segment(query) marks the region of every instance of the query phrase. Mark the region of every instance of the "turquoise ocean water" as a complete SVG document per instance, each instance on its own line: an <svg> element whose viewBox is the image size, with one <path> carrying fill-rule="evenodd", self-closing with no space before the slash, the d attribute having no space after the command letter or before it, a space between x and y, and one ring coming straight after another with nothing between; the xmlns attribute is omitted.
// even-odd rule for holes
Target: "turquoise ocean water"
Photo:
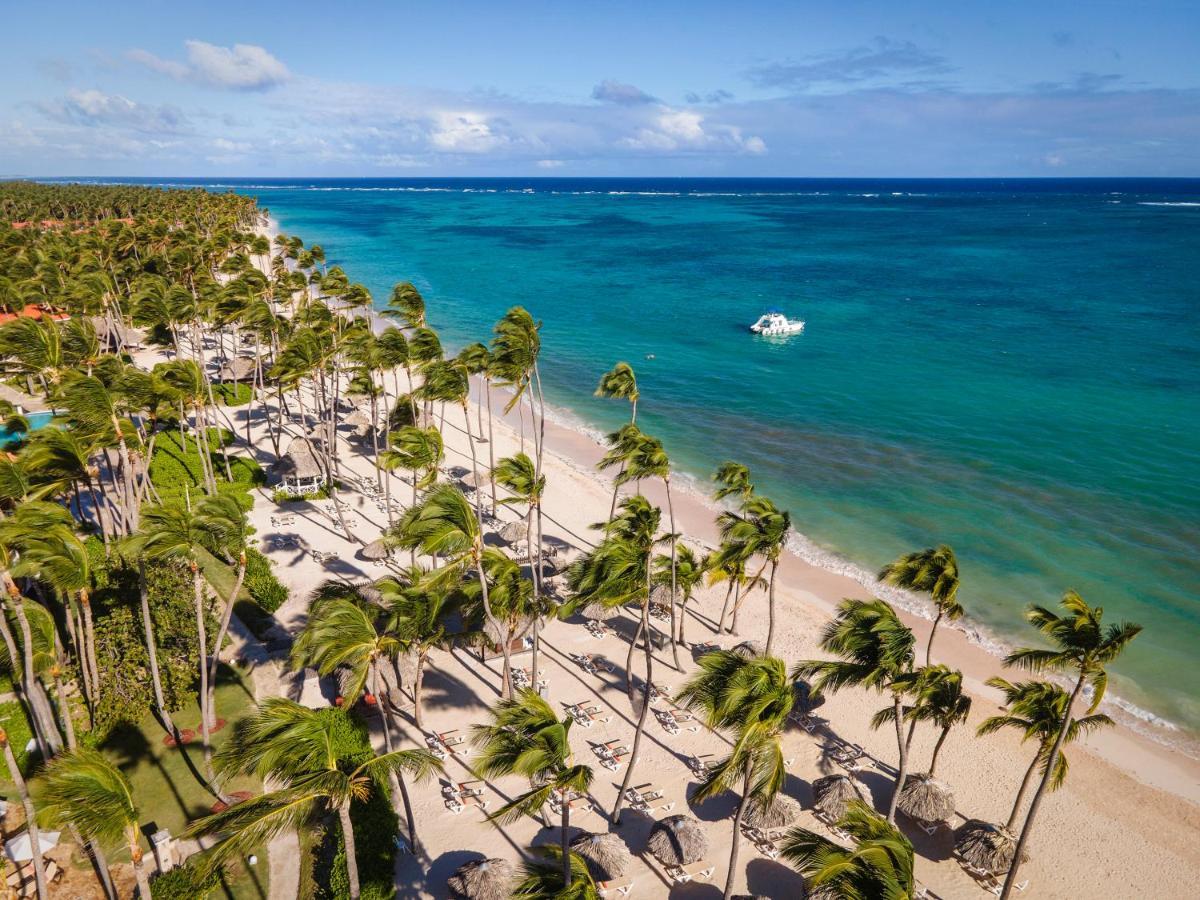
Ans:
<svg viewBox="0 0 1200 900"><path fill-rule="evenodd" d="M550 400L597 429L612 429L628 415L624 406L590 397L599 374L620 358L635 365L643 391L638 424L663 439L677 467L703 480L719 460L732 456L750 465L761 488L791 510L797 528L826 563L872 570L901 552L941 541L956 547L964 574L963 598L974 621L1002 640L1027 636L1019 611L1029 602L1052 604L1067 586L1146 629L1117 668L1116 689L1125 700L1194 732L1200 728L1200 341L1200 180L1036 181L444 180L173 180L256 194L284 231L318 244L383 303L393 282L410 278L427 295L431 321L453 345L484 338L503 310L519 302L544 321L544 371ZM808 322L804 334L784 341L752 337L745 327L772 305Z"/></svg>

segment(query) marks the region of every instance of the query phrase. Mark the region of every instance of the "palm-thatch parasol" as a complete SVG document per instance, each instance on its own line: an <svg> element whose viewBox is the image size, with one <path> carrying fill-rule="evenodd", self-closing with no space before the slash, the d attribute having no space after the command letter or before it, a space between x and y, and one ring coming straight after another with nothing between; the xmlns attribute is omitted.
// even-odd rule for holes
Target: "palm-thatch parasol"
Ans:
<svg viewBox="0 0 1200 900"><path fill-rule="evenodd" d="M323 483L325 471L318 461L312 445L309 440L302 438L295 438L290 443L285 453L273 466L274 471L286 483L290 483L295 486L303 486L313 483Z"/></svg>
<svg viewBox="0 0 1200 900"><path fill-rule="evenodd" d="M966 863L978 869L994 874L1006 873L1013 862L1017 842L1015 836L1004 827L976 819L969 819L955 831L955 845L958 856ZM1028 854L1023 854L1022 862L1028 861Z"/></svg>
<svg viewBox="0 0 1200 900"><path fill-rule="evenodd" d="M507 900L512 890L513 869L511 864L506 860L498 858L490 858L470 861L458 868L447 882L451 895L459 900Z"/></svg>
<svg viewBox="0 0 1200 900"><path fill-rule="evenodd" d="M611 881L620 877L627 871L632 859L631 853L624 842L618 835L611 833L592 833L584 831L580 833L570 841L570 849L584 859L596 881Z"/></svg>
<svg viewBox="0 0 1200 900"><path fill-rule="evenodd" d="M738 644L732 648L732 651L747 657L752 657L763 656L765 653L765 645L758 641L748 640Z"/></svg>
<svg viewBox="0 0 1200 900"><path fill-rule="evenodd" d="M240 382L252 378L255 371L255 365L253 359L238 356L219 367L217 377L219 381L227 381Z"/></svg>
<svg viewBox="0 0 1200 900"><path fill-rule="evenodd" d="M864 796L857 782L847 775L839 773L816 779L812 784L814 799L814 808L831 821L838 821L844 816L849 802L856 800L865 802Z"/></svg>
<svg viewBox="0 0 1200 900"><path fill-rule="evenodd" d="M915 774L907 776L898 801L898 808L912 819L928 824L946 822L950 820L955 811L955 799L951 788L945 783L926 774Z"/></svg>
<svg viewBox="0 0 1200 900"><path fill-rule="evenodd" d="M486 472L468 471L458 479L464 487L471 489L478 489L482 486L488 484L488 477Z"/></svg>
<svg viewBox="0 0 1200 900"><path fill-rule="evenodd" d="M603 622L615 617L620 614L620 608L616 606L609 606L597 601L593 601L579 609L581 615L588 619L592 619Z"/></svg>
<svg viewBox="0 0 1200 900"><path fill-rule="evenodd" d="M800 815L802 808L799 802L788 796L779 793L768 806L753 798L747 806L744 815L744 820L750 827L768 830L785 827L793 823Z"/></svg>
<svg viewBox="0 0 1200 900"><path fill-rule="evenodd" d="M512 544L527 537L528 533L528 529L526 523L521 521L511 521L503 524L497 532L497 536L503 541L509 544Z"/></svg>
<svg viewBox="0 0 1200 900"><path fill-rule="evenodd" d="M392 548L384 538L379 538L366 545L360 552L365 559L375 561L388 559L392 554Z"/></svg>
<svg viewBox="0 0 1200 900"><path fill-rule="evenodd" d="M827 701L823 694L814 691L811 685L803 679L795 679L794 684L794 708L802 715L808 715Z"/></svg>
<svg viewBox="0 0 1200 900"><path fill-rule="evenodd" d="M661 583L653 585L650 595L650 600L652 604L669 607L671 600L671 592L670 585Z"/></svg>
<svg viewBox="0 0 1200 900"><path fill-rule="evenodd" d="M664 865L686 866L701 861L708 854L708 842L702 827L696 819L685 815L674 815L655 822L649 836L647 846L651 853Z"/></svg>
<svg viewBox="0 0 1200 900"><path fill-rule="evenodd" d="M343 420L343 423L364 432L368 430L372 427L372 422L370 417L362 410L355 410Z"/></svg>

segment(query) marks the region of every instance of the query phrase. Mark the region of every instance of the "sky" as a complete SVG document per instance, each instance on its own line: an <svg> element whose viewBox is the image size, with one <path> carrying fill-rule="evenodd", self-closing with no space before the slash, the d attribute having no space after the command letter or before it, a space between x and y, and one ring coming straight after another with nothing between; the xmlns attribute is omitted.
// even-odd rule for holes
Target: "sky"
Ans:
<svg viewBox="0 0 1200 900"><path fill-rule="evenodd" d="M292 2L285 4L151 2L20 4L4 0L7 39L0 66L0 176L774 176L811 177L1200 176L1200 1L1031 0L934 2L579 2Z"/></svg>

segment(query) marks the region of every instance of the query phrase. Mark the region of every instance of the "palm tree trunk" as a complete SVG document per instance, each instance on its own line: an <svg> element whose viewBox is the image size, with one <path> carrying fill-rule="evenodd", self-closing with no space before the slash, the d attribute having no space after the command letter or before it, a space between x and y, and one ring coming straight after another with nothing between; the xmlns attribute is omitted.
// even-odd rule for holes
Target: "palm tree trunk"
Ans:
<svg viewBox="0 0 1200 900"><path fill-rule="evenodd" d="M355 840L350 812L350 802L347 801L339 806L338 813L346 851L346 861L349 886L350 900L358 900L360 893L359 875L356 854Z"/></svg>
<svg viewBox="0 0 1200 900"><path fill-rule="evenodd" d="M723 896L723 900L731 900L734 885L738 870L737 865L741 840L741 824L744 816L744 812L749 799L752 786L753 767L750 761L747 761L742 793L734 819L729 868Z"/></svg>
<svg viewBox="0 0 1200 900"><path fill-rule="evenodd" d="M485 394L488 416L489 471L489 477L491 497L491 514L495 517L497 508L496 489L494 471L495 467L494 450L493 415L490 393L490 378L484 376Z"/></svg>
<svg viewBox="0 0 1200 900"><path fill-rule="evenodd" d="M52 676L59 707L60 718L63 724L67 742L67 748L73 751L76 747L76 736L68 698L61 677L56 673Z"/></svg>
<svg viewBox="0 0 1200 900"><path fill-rule="evenodd" d="M31 629L23 608L19 591L6 571L3 577L6 583L8 604L18 623L21 633L22 665L20 677L29 706L35 733L43 759L48 759L62 749L62 739L54 720L53 713L43 688L37 679L34 667Z"/></svg>
<svg viewBox="0 0 1200 900"><path fill-rule="evenodd" d="M677 616L676 611L677 579L677 541L675 537L676 531L669 475L664 477L670 527L672 536L670 547L671 577L670 612L670 640L673 663L676 670L681 670L678 654L676 635Z"/></svg>
<svg viewBox="0 0 1200 900"><path fill-rule="evenodd" d="M146 900L151 897L150 883L144 862L143 854L137 837L138 833L136 826L130 828L129 843L129 848L133 865L135 877L140 897Z"/></svg>
<svg viewBox="0 0 1200 900"><path fill-rule="evenodd" d="M1035 793L1021 830L1009 871L1004 882L1000 898L1006 900L1011 895L1030 833L1038 811L1052 779L1060 753L1072 720L1072 715L1075 702L1083 687L1086 676L1081 674L1076 683L1065 711L1059 732L1047 758L1043 776Z"/></svg>
<svg viewBox="0 0 1200 900"><path fill-rule="evenodd" d="M739 635L737 624L740 610L743 600L741 576L736 576L738 580L735 585L734 596L734 603L730 622L729 633L735 636Z"/></svg>
<svg viewBox="0 0 1200 900"><path fill-rule="evenodd" d="M91 673L91 685L92 695L89 699L92 707L94 708L100 687L100 678L95 650L95 643L93 617L88 593L85 588L79 592L79 598L83 619L83 633L85 662Z"/></svg>
<svg viewBox="0 0 1200 900"><path fill-rule="evenodd" d="M934 747L929 768L929 773L930 777L934 776L939 754L950 730L950 725L946 725L942 730Z"/></svg>
<svg viewBox="0 0 1200 900"><path fill-rule="evenodd" d="M648 642L649 638L649 634L644 628L643 622L639 620L638 627L632 637L627 655L625 670L626 672L626 688L630 703L633 703L634 696L632 663L634 654L639 637L644 637Z"/></svg>
<svg viewBox="0 0 1200 900"><path fill-rule="evenodd" d="M716 632L719 636L723 631L727 612L734 585L734 581L731 577L726 593L718 622L718 626Z"/></svg>
<svg viewBox="0 0 1200 900"><path fill-rule="evenodd" d="M565 891L571 884L571 871L570 848L568 837L570 818L570 801L569 792L563 796L560 836L560 840L562 852L562 866Z"/></svg>
<svg viewBox="0 0 1200 900"><path fill-rule="evenodd" d="M902 695L894 692L894 719L899 755L898 769L894 792L890 801L886 821L890 824L894 824L896 811L901 791L904 785L907 767L907 747L905 743L902 724L903 718Z"/></svg>
<svg viewBox="0 0 1200 900"><path fill-rule="evenodd" d="M246 554L244 548L240 554L235 583L226 602L213 650L209 664L208 686L209 694L207 702L211 728L216 726L215 703L215 689L222 645L229 627L235 603L243 584L246 572Z"/></svg>
<svg viewBox="0 0 1200 900"><path fill-rule="evenodd" d="M1018 790L1015 801L1005 827L1011 833L1016 827L1017 821L1024 799L1041 756L1040 751L1034 758L1026 771Z"/></svg>
<svg viewBox="0 0 1200 900"><path fill-rule="evenodd" d="M78 839L78 831L71 826L79 844L86 847L91 859L106 900L117 900L118 896L111 877L106 856L98 842L94 840L84 842Z"/></svg>
<svg viewBox="0 0 1200 900"><path fill-rule="evenodd" d="M194 601L197 625L197 640L199 652L200 695L199 700L202 744L205 768L209 788L222 802L229 802L217 786L213 767L210 734L210 720L208 710L209 693L208 684L207 646L202 582L199 567L193 559L191 566L193 577Z"/></svg>
<svg viewBox="0 0 1200 900"><path fill-rule="evenodd" d="M143 633L149 659L155 701L159 718L168 732L175 740L177 745L182 744L182 739L166 705L163 692L157 653L157 648L149 602L144 560L139 557L138 561L141 615L143 626Z"/></svg>
<svg viewBox="0 0 1200 900"><path fill-rule="evenodd" d="M20 797L25 812L32 856L31 864L34 870L38 900L45 900L48 896L35 809L29 793L27 784L19 767L5 732L0 728L0 741L10 777Z"/></svg>
<svg viewBox="0 0 1200 900"><path fill-rule="evenodd" d="M406 820L410 850L416 853L416 831L414 817L406 785L401 772L392 768L389 772L389 780L394 799L396 792L400 794ZM379 662L372 662L372 691L376 698L376 707L379 711L385 746L385 752L389 753L393 751L389 704L385 703L380 691ZM395 803L393 798L393 809Z"/></svg>
<svg viewBox="0 0 1200 900"><path fill-rule="evenodd" d="M653 650L650 638L649 619L651 563L651 551L646 552L646 595L642 609L642 621L640 630L645 636L645 650L646 672L642 703L630 756L625 775L617 797L611 819L613 825L619 825L621 809L625 801L626 793L631 783L634 769L637 762L642 738L651 704L651 695L653 679Z"/></svg>
<svg viewBox="0 0 1200 900"><path fill-rule="evenodd" d="M765 647L765 655L770 657L772 649L775 631L776 605L775 594L776 576L778 565L778 560L773 558L771 566L771 573L769 579L768 620L768 630L767 639Z"/></svg>
<svg viewBox="0 0 1200 900"><path fill-rule="evenodd" d="M938 612L933 623L927 644L926 661L926 666L930 666L931 652L937 628L943 615L943 610L939 607Z"/></svg>
<svg viewBox="0 0 1200 900"><path fill-rule="evenodd" d="M422 690L425 660L425 651L419 651L413 683L414 709L414 721L418 728L422 728Z"/></svg>

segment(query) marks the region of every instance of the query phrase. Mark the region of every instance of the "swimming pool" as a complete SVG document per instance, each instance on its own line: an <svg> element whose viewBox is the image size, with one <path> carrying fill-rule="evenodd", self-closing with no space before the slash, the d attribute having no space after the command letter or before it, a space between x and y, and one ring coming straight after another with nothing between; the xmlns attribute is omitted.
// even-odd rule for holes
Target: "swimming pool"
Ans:
<svg viewBox="0 0 1200 900"><path fill-rule="evenodd" d="M45 427L50 423L54 414L48 411L28 413L25 417L29 424L29 432L35 431ZM5 428L0 430L0 448L7 447L21 440L25 437L26 432L22 430L12 430Z"/></svg>

